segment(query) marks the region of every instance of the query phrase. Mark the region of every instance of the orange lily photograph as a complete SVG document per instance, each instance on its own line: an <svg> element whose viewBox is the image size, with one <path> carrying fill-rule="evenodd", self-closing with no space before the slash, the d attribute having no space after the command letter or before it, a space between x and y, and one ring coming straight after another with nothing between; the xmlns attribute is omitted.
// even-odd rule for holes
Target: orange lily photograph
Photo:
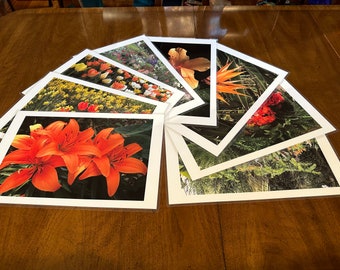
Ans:
<svg viewBox="0 0 340 270"><path fill-rule="evenodd" d="M136 202L145 200L147 181L149 172L151 140L154 121L153 116L136 117L119 115L115 116L95 117L90 113L84 113L81 118L79 113L73 113L74 117L69 117L70 113L50 113L22 112L17 114L1 143L1 151L6 150L2 155L0 166L0 197L6 196L24 198L28 197L88 200L129 201Z"/></svg>
<svg viewBox="0 0 340 270"><path fill-rule="evenodd" d="M150 37L153 44L162 54L168 61L168 62L176 71L197 94L203 101L205 103L181 114L192 118L195 117L208 118L206 119L213 118L216 111L216 102L214 102L216 95L216 88L214 84L206 84L206 78L216 78L215 67L216 58L215 60L216 42L213 40L207 40L184 38L174 38Z"/></svg>

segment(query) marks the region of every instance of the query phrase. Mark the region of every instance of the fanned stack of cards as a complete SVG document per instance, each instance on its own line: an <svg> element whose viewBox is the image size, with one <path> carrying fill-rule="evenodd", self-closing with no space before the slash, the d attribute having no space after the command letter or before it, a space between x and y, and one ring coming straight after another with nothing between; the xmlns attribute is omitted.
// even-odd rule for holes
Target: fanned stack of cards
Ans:
<svg viewBox="0 0 340 270"><path fill-rule="evenodd" d="M340 194L340 166L339 159L326 138L326 134L336 129L285 80L287 72L220 44L216 40L203 39L151 37L143 35L95 50L86 49L24 91L23 96L0 120L1 135L0 160L0 203L116 208L157 209L161 162L165 157L169 205L179 204L286 198ZM165 141L165 153L161 153Z"/></svg>

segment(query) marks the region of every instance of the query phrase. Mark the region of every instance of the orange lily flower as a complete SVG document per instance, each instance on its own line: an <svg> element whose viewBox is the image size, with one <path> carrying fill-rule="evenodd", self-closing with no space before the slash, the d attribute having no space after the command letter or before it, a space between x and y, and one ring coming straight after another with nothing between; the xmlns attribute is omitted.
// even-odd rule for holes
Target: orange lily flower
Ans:
<svg viewBox="0 0 340 270"><path fill-rule="evenodd" d="M68 178L68 182L70 185L74 182L75 178L89 166L91 162L95 162L100 169L101 173L105 176L109 175L110 164L106 154L118 145L124 142L124 138L119 134L111 134L114 128L106 128L108 129L101 130L94 139L94 145L100 150L101 154L97 156L92 157L86 156L81 157L78 164L77 170L73 173L69 173Z"/></svg>
<svg viewBox="0 0 340 270"><path fill-rule="evenodd" d="M170 57L169 60L170 64L177 70L188 84L194 89L198 87L198 81L195 77L195 71L199 71L202 72L207 71L210 67L210 61L206 58L201 57L190 59L187 55L187 50L180 48L171 48L168 53Z"/></svg>
<svg viewBox="0 0 340 270"><path fill-rule="evenodd" d="M93 158L93 162L88 165L86 169L79 178L79 180L83 180L89 177L102 175L106 177L108 194L111 198L116 192L120 182L120 173L141 173L145 175L147 171L147 167L141 160L131 157L142 149L138 143L132 143L124 147L124 138L119 134L111 134L112 129L105 129L98 133L98 134L94 140L95 145L102 151L102 155Z"/></svg>
<svg viewBox="0 0 340 270"><path fill-rule="evenodd" d="M20 169L8 176L0 186L0 194L1 194L10 190L18 187L27 182L31 179L33 185L38 189L44 191L53 192L59 189L61 186L58 180L57 172L55 168L65 166L64 160L57 156L53 156L37 157L37 153L44 147L46 140L41 138L35 139L27 135L28 136L21 136L14 144L18 147L22 147L10 153L4 158L2 163L0 166L0 170L11 164L18 164L29 165L29 167Z"/></svg>
<svg viewBox="0 0 340 270"><path fill-rule="evenodd" d="M37 153L37 157L42 157L55 155L56 156L60 156L64 161L67 168L70 173L74 173L77 169L79 161L79 156L87 156L100 155L100 152L97 147L93 145L93 143L91 139L94 134L94 131L91 127L83 131L79 131L79 126L76 120L70 119L69 123L65 126L53 126L52 130L54 131L49 134L51 141ZM35 132L39 133L39 130Z"/></svg>
<svg viewBox="0 0 340 270"><path fill-rule="evenodd" d="M92 158L88 156L80 156L78 162L77 168L72 172L68 172L68 178L67 180L69 185L72 185L74 182L77 176L87 168L92 161Z"/></svg>
<svg viewBox="0 0 340 270"><path fill-rule="evenodd" d="M37 124L33 125L30 126L30 136L36 138L42 137L43 136L47 139L51 139L50 136L50 134L54 134L65 127L67 123L66 123L62 121L56 121L46 126L48 127L43 128L41 124ZM19 135L15 136L18 137L18 136ZM14 143L13 141L12 144Z"/></svg>

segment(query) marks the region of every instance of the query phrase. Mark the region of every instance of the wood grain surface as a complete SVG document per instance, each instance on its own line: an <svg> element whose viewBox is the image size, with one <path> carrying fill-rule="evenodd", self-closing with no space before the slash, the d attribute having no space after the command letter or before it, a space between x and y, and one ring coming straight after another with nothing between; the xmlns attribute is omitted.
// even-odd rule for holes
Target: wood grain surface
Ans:
<svg viewBox="0 0 340 270"><path fill-rule="evenodd" d="M163 159L160 181L159 208L155 211L112 210L0 205L0 269L174 269L178 270L191 269L339 269L340 261L340 196L234 203L226 203L178 206L169 206L167 202L165 161ZM6 112L20 97L22 91L84 49L94 49L142 34L158 36L180 36L202 38L215 38L225 45L289 71L287 80L294 86L336 127L340 129L340 96L339 92L340 58L340 6L254 7L248 6L219 8L199 7L105 8L101 9L41 9L16 11L0 18L0 115ZM340 133L336 132L328 136L336 151L340 153Z"/></svg>

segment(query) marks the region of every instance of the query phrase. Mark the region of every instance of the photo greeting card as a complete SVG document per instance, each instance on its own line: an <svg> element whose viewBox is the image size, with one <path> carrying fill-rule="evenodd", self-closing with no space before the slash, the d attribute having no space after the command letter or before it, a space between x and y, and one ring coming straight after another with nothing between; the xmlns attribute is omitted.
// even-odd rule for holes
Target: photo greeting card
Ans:
<svg viewBox="0 0 340 270"><path fill-rule="evenodd" d="M163 55L156 48L152 43L145 35L132 38L94 50L104 56L131 68L152 78L162 82L180 90L184 93L183 97L177 102L169 113L169 116L176 115L192 109L203 104L203 100L198 95L175 69Z"/></svg>
<svg viewBox="0 0 340 270"><path fill-rule="evenodd" d="M171 125L171 118L168 122L168 127L179 133L197 144L201 145L207 150L215 155L219 155L224 149L239 132L249 119L274 90L283 80L287 74L287 72L249 56L238 52L221 44L217 44L217 82L216 86L217 104L217 113L216 117L217 125L213 127L208 126L175 124Z"/></svg>
<svg viewBox="0 0 340 270"><path fill-rule="evenodd" d="M153 115L114 114L108 113L42 112L20 111L16 115L3 139L0 144L0 203L40 205L67 206L104 208L131 208L156 209L157 205L163 126L163 118L161 114Z"/></svg>
<svg viewBox="0 0 340 270"><path fill-rule="evenodd" d="M201 203L209 203L239 201L262 200L296 198L307 197L340 195L340 163L336 154L325 136L315 138L257 158L200 178L196 180L192 180L188 171L169 137L166 133L166 152L173 158L167 159L168 185L168 200L170 205Z"/></svg>
<svg viewBox="0 0 340 270"><path fill-rule="evenodd" d="M217 122L216 119L216 48L217 44L216 40L210 39L173 38L169 37L148 37L154 45L163 55L168 61L184 79L197 94L203 99L204 104L180 115L174 116L172 121L179 123L185 123L189 124L215 126Z"/></svg>
<svg viewBox="0 0 340 270"><path fill-rule="evenodd" d="M178 133L168 129L168 132L178 151L190 175L191 179L195 180L199 178L257 158L284 148L333 131L336 129L290 85L286 80L269 97L248 121L230 144L217 156L213 154L202 144L197 144L185 138Z"/></svg>

